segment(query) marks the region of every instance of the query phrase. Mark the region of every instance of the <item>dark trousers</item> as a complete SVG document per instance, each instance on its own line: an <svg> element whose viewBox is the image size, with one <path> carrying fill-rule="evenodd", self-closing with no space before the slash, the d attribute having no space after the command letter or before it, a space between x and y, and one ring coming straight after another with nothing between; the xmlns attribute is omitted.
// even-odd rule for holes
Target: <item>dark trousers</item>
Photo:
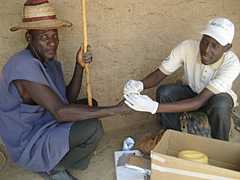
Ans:
<svg viewBox="0 0 240 180"><path fill-rule="evenodd" d="M233 101L230 95L226 93L221 93L211 97L205 104L205 105L196 111L201 111L207 113L209 123L211 128L211 136L218 139L225 140L229 140L229 134L231 123L231 114L233 106ZM172 84L168 85L162 85L158 87L156 94L156 100L160 103L169 103L197 96L197 94L191 90L191 88L187 85ZM161 128L166 129L172 129L180 131L181 130L180 119L180 113L159 113L158 116L160 123Z"/></svg>
<svg viewBox="0 0 240 180"><path fill-rule="evenodd" d="M89 120L78 121L73 124L70 130L69 139L69 145L70 149L69 151L56 167L55 170L73 169L77 168L82 170L87 168L89 163L90 158L91 156L95 150L99 141L103 135L103 128L100 120L98 119L87 119ZM83 99L76 102L78 104L87 104L87 99ZM93 106L97 106L97 102L93 99Z"/></svg>

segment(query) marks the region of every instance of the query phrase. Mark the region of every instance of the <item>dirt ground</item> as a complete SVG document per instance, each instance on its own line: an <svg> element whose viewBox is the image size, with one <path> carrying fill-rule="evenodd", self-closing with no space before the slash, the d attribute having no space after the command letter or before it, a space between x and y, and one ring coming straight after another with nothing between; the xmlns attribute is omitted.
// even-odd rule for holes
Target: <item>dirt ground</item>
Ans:
<svg viewBox="0 0 240 180"><path fill-rule="evenodd" d="M115 131L107 132L104 136L99 145L96 151L96 153L92 158L90 163L88 169L83 171L77 170L72 170L71 173L80 180L115 180L114 156L113 155L114 151L121 150L123 140L127 137L130 136L137 140L144 134L149 132L153 132L158 130L158 126L155 121L154 123L145 124L133 129L126 129ZM3 180L41 180L42 178L38 175L22 169L18 167L12 163L8 163L8 166L4 170L0 172L0 179ZM235 142L240 142L240 133L233 129L230 135L230 141Z"/></svg>

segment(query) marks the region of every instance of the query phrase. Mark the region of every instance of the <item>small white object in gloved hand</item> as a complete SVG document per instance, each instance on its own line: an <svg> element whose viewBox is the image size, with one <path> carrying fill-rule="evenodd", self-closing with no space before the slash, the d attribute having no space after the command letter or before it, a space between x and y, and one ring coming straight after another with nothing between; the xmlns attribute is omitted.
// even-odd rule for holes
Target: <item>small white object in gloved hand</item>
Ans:
<svg viewBox="0 0 240 180"><path fill-rule="evenodd" d="M124 103L134 110L139 111L145 112L149 112L153 114L155 114L157 111L159 103L155 101L154 101L149 97L145 95L142 95L130 94L128 95L124 95L125 100Z"/></svg>
<svg viewBox="0 0 240 180"><path fill-rule="evenodd" d="M134 146L135 142L133 138L129 137L127 138L123 141L123 145L122 149L123 151L127 151L131 150Z"/></svg>
<svg viewBox="0 0 240 180"><path fill-rule="evenodd" d="M140 92L142 92L144 88L143 82L141 81L133 80L129 80L125 83L124 88L124 95L131 94L140 94Z"/></svg>

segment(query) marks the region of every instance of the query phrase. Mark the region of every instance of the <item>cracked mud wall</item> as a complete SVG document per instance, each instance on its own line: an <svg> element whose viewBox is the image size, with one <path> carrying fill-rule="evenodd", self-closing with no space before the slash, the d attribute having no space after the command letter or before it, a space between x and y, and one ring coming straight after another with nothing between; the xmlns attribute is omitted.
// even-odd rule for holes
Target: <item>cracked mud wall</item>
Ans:
<svg viewBox="0 0 240 180"><path fill-rule="evenodd" d="M240 0L152 0L148 1L140 0L88 0L88 28L89 44L91 44L94 56L94 62L91 66L92 83L93 95L98 101L100 105L110 105L118 103L121 98L124 82L128 79L141 79L150 72L157 68L162 59L168 55L172 48L182 41L190 38L199 39L200 35L199 33L210 19L217 16L222 16L227 17L235 23L236 27L236 35L233 45L233 49L236 54L240 56L240 34L239 30L240 18ZM60 45L58 53L58 57L63 64L66 81L68 83L72 74L75 60L75 54L82 41L81 14L81 7L80 0L52 0L55 6L59 18L70 20L74 26L68 29L63 29L59 31L60 39ZM1 24L0 31L0 68L5 64L9 56L25 47L24 32L17 32L13 33L9 31L9 27L21 21L22 7L25 0L10 0L0 4L0 20ZM120 115L103 119L104 126L107 131L122 128L133 126L137 124L153 122L155 118L151 115L144 113L134 113L127 115ZM165 80L165 82L170 82L181 76L180 72ZM234 87L239 96L240 92L239 79L235 84ZM154 90L149 90L145 92L154 98ZM85 96L85 86L83 86L81 96Z"/></svg>

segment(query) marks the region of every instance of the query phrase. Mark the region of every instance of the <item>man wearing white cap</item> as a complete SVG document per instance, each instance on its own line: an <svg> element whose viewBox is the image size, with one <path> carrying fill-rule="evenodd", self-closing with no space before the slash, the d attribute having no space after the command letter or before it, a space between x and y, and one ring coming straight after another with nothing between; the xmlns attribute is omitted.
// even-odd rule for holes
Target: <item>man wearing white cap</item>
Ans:
<svg viewBox="0 0 240 180"><path fill-rule="evenodd" d="M240 71L240 66L238 57L230 50L234 36L234 24L229 20L225 18L215 18L210 21L205 30L201 33L202 37L200 41L194 40L186 40L173 49L169 56L163 60L158 68L140 81L136 80L130 80L125 84L124 89L125 103L131 108L137 111L149 112L153 114L158 113L161 129L169 129L180 130L180 119L179 121L180 112L187 112L200 110L206 113L211 127L211 137L228 141L231 121L230 118L232 109L237 103L237 96L232 90L232 85L234 81L238 76ZM183 84L160 85L157 90L156 95L156 102L145 95L139 94L144 90L158 85L163 79L177 70L182 65L184 69L184 73Z"/></svg>

